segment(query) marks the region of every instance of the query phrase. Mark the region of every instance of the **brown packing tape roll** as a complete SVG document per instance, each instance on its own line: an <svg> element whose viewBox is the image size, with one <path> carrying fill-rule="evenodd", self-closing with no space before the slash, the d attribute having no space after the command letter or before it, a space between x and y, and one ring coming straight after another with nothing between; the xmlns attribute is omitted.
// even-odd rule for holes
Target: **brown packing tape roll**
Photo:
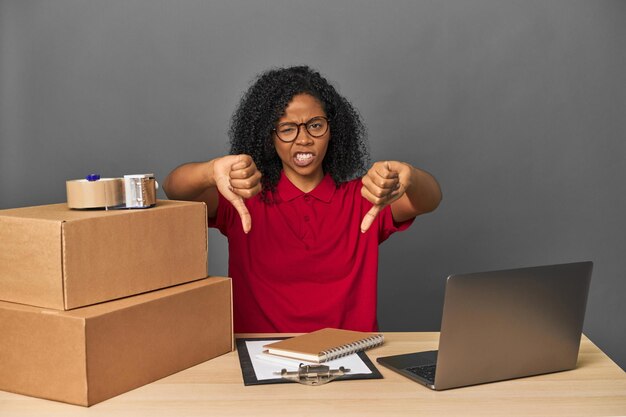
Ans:
<svg viewBox="0 0 626 417"><path fill-rule="evenodd" d="M124 203L124 180L121 178L103 178L96 181L90 181L83 179L66 181L67 203L69 208L75 208L79 209L113 207Z"/></svg>
<svg viewBox="0 0 626 417"><path fill-rule="evenodd" d="M142 181L143 185L142 190L142 195L144 200L148 206L156 204L156 180L153 178L144 178Z"/></svg>

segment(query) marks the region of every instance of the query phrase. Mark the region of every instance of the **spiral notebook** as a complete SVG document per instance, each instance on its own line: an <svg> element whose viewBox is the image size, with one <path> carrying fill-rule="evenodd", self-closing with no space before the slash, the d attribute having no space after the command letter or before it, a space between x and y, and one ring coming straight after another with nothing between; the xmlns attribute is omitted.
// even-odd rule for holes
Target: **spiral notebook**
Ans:
<svg viewBox="0 0 626 417"><path fill-rule="evenodd" d="M263 346L269 354L302 360L310 362L321 363L378 346L384 342L384 338L382 334L376 334L330 328L326 328L317 331L283 340Z"/></svg>

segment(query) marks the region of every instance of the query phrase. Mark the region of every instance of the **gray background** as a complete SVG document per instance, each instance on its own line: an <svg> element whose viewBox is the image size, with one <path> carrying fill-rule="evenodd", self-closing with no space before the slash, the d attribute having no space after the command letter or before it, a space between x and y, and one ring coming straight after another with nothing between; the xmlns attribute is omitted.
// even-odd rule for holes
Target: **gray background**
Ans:
<svg viewBox="0 0 626 417"><path fill-rule="evenodd" d="M256 74L275 65L310 64L325 74L360 111L368 127L373 160L401 159L432 172L439 180L445 195L437 212L419 218L408 232L398 234L381 246L379 317L382 331L438 330L445 276L454 273L593 259L595 266L584 332L619 364L626 367L625 320L626 214L626 2L614 1L292 1L165 1L145 0L71 1L0 0L0 209L65 201L64 182L96 171L107 177L153 171L160 180L178 164L226 154L228 121L240 97ZM225 239L211 231L209 273L217 275L227 274Z"/></svg>

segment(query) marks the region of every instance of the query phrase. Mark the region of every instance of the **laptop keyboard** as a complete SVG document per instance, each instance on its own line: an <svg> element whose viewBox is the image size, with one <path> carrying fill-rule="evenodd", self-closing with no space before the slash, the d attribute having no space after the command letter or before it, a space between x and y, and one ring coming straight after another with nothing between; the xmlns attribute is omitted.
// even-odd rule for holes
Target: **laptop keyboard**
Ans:
<svg viewBox="0 0 626 417"><path fill-rule="evenodd" d="M436 366L437 365L434 364L430 365L425 365L405 368L405 370L410 372L427 380L431 383L435 383L434 382Z"/></svg>

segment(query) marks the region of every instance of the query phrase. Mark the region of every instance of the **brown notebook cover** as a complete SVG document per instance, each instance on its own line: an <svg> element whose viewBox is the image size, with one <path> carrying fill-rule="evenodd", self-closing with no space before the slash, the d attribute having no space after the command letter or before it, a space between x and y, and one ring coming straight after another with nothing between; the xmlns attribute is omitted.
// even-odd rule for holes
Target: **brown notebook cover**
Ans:
<svg viewBox="0 0 626 417"><path fill-rule="evenodd" d="M317 331L266 345L263 347L271 354L312 362L322 363L334 359L371 348L382 344L384 340L383 334L368 333L338 329L330 328L326 328Z"/></svg>

